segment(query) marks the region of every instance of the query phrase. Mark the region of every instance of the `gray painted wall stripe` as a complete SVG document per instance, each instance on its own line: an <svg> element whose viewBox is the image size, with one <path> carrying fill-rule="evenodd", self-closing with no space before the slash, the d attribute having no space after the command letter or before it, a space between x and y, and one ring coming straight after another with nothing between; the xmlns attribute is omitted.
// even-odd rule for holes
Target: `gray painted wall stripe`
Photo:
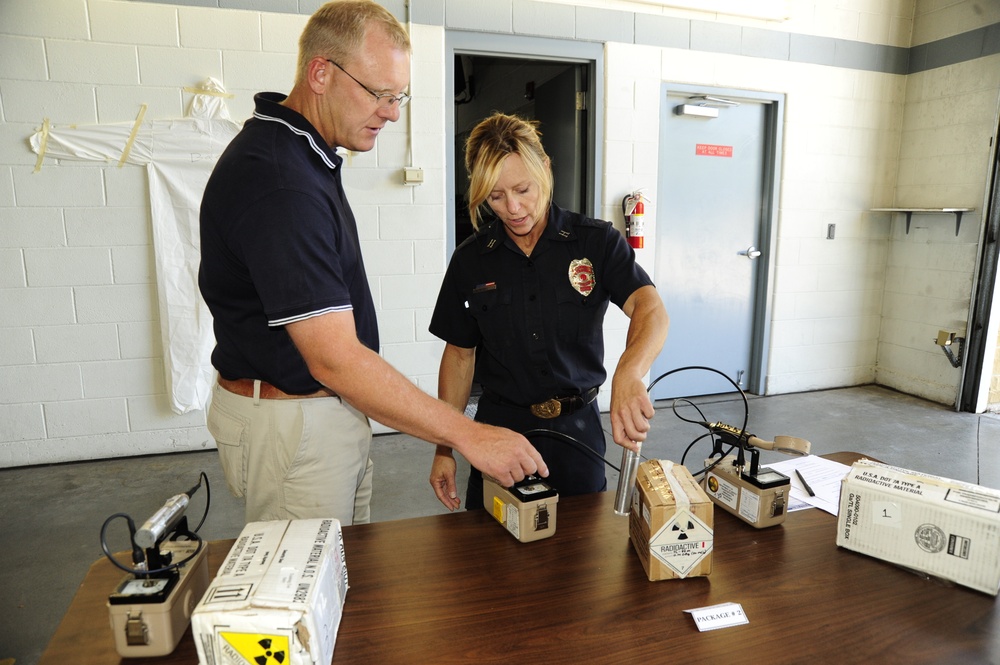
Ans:
<svg viewBox="0 0 1000 665"><path fill-rule="evenodd" d="M1000 53L1000 23L998 23L926 44L910 48L910 66L907 73L915 73L967 61Z"/></svg>
<svg viewBox="0 0 1000 665"><path fill-rule="evenodd" d="M379 0L401 20L405 20L407 3L411 5L413 23L484 32L566 38L568 32L577 40L601 42L608 41L736 55L894 74L912 74L1000 53L1000 22L919 46L907 48L728 24L614 10L576 7L574 27L565 25L566 6L528 0L490 0L490 12L484 12L480 0ZM324 0L133 0L153 3L287 13L312 14ZM511 17L502 28L490 20L498 11ZM550 13L555 22L544 21Z"/></svg>

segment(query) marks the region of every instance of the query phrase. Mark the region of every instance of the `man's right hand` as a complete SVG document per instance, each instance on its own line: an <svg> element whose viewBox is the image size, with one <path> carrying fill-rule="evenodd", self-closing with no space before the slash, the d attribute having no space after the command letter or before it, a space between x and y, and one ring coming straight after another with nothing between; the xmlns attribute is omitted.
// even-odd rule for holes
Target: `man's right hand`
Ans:
<svg viewBox="0 0 1000 665"><path fill-rule="evenodd" d="M476 441L469 441L457 449L473 466L508 487L530 475L545 477L549 475L548 467L538 451L521 435L509 429L476 423L478 436Z"/></svg>

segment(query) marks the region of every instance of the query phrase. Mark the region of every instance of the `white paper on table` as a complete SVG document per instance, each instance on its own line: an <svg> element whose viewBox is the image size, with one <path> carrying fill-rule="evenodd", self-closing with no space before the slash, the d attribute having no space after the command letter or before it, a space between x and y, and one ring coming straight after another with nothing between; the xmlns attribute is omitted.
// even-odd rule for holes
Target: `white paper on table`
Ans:
<svg viewBox="0 0 1000 665"><path fill-rule="evenodd" d="M851 467L844 464L813 455L791 458L775 463L767 464L766 466L791 478L791 491L790 504L802 502L821 509L834 515L838 515L841 483ZM796 469L805 479L816 496L809 496L796 473Z"/></svg>

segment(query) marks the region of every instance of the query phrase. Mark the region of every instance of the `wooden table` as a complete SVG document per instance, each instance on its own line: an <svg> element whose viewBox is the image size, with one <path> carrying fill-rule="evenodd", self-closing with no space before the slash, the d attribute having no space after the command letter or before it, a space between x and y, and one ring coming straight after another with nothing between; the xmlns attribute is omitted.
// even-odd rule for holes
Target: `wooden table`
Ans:
<svg viewBox="0 0 1000 665"><path fill-rule="evenodd" d="M344 538L350 585L333 662L361 664L466 663L713 663L719 665L743 663L1000 663L1000 614L995 597L919 576L884 562L836 547L836 518L815 508L789 514L784 525L757 531L721 510L715 510L714 570L709 577L649 582L627 537L627 519L613 514L614 492L559 499L555 536L531 543L519 543L483 510L345 527ZM104 601L123 574L101 558L91 568L40 662L45 665L118 663ZM741 603L750 624L701 633L686 610L725 602ZM189 631L173 654L143 662L193 665L198 659ZM216 541L209 553L213 575L233 541ZM841 452L827 457L850 464L859 455Z"/></svg>

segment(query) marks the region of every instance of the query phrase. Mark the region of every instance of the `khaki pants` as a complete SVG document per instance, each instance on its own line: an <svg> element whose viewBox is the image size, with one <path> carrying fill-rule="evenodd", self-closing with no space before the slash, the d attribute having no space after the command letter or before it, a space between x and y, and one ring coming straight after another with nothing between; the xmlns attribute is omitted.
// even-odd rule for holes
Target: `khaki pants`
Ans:
<svg viewBox="0 0 1000 665"><path fill-rule="evenodd" d="M221 464L230 490L236 497L245 497L247 522L276 520L334 517L344 525L369 522L373 467L369 454L372 435L370 424L366 416L337 397L273 400L236 395L216 384L208 414L208 428L217 443Z"/></svg>

